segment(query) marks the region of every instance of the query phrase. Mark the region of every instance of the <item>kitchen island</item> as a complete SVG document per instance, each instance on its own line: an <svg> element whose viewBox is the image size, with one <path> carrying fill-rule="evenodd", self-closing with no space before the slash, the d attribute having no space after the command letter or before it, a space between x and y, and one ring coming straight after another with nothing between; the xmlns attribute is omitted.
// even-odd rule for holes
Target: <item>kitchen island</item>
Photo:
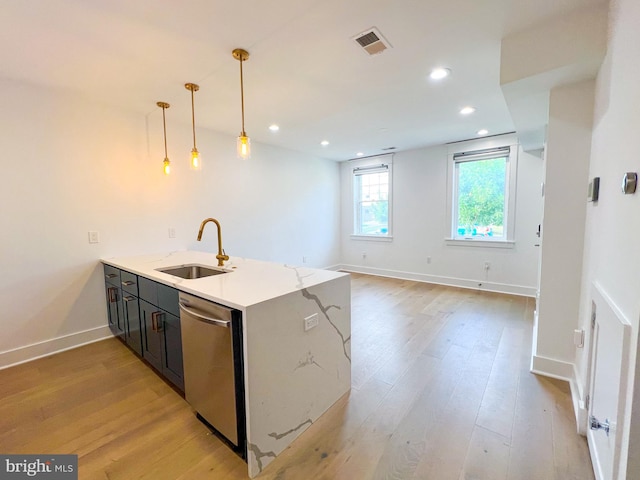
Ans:
<svg viewBox="0 0 640 480"><path fill-rule="evenodd" d="M178 251L164 254L104 259L105 264L242 312L242 332L247 458L249 477L255 477L283 450L350 389L351 377L350 338L350 279L348 274L233 257L222 267L218 267L215 254L193 251ZM183 279L158 270L166 268L194 264L225 269L227 273L194 279Z"/></svg>

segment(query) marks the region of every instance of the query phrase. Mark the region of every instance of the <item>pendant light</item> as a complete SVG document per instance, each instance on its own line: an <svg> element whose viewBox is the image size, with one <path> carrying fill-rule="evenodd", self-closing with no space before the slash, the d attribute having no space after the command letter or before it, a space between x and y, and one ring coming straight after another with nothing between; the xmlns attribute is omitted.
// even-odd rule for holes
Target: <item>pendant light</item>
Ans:
<svg viewBox="0 0 640 480"><path fill-rule="evenodd" d="M158 107L162 108L163 114L163 121L164 143L165 157L163 163L163 170L165 175L170 175L170 160L168 159L167 150L166 131L166 127L165 110L170 107L170 104L163 102L157 102Z"/></svg>
<svg viewBox="0 0 640 480"><path fill-rule="evenodd" d="M243 80L243 67L242 65L244 61L248 60L249 54L245 49L234 49L232 52L233 57L240 61L240 76L241 98L242 128L242 130L237 140L237 153L239 158L246 159L250 158L250 140L245 131L244 116L244 103Z"/></svg>
<svg viewBox="0 0 640 480"><path fill-rule="evenodd" d="M191 152L190 168L193 170L201 170L201 160L200 155L196 147L195 117L194 100L194 92L199 91L199 85L192 83L186 83L185 86L186 89L191 91L192 120L193 138L193 148Z"/></svg>

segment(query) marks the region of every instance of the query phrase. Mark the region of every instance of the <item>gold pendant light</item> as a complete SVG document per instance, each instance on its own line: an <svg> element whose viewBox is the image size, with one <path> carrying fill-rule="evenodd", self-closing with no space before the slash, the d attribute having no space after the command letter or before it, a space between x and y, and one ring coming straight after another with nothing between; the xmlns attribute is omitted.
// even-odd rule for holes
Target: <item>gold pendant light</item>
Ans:
<svg viewBox="0 0 640 480"><path fill-rule="evenodd" d="M237 153L239 158L246 159L250 158L250 140L245 131L244 114L244 103L243 80L243 67L242 65L244 61L248 60L249 54L245 49L233 49L232 53L233 57L240 61L240 76L241 98L242 128L242 130L237 140Z"/></svg>
<svg viewBox="0 0 640 480"><path fill-rule="evenodd" d="M167 151L166 128L165 110L170 107L170 104L163 102L157 102L158 107L162 108L163 114L163 121L164 143L165 157L163 163L163 170L165 175L170 175L170 161L168 158Z"/></svg>
<svg viewBox="0 0 640 480"><path fill-rule="evenodd" d="M201 170L201 158L196 146L195 120L194 97L194 92L199 91L199 85L192 83L186 83L185 86L186 89L191 91L192 120L193 138L193 148L191 151L191 155L190 168L194 170Z"/></svg>

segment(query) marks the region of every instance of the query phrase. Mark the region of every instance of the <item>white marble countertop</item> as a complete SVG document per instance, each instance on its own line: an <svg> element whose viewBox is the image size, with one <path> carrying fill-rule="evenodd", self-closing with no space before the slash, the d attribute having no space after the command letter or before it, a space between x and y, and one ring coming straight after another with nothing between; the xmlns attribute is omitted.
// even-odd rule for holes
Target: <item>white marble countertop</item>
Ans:
<svg viewBox="0 0 640 480"><path fill-rule="evenodd" d="M334 271L300 267L235 257L225 262L224 268L228 273L196 279L184 279L156 270L167 267L196 264L218 268L215 254L196 251L175 251L167 253L102 259L103 263L128 271L176 288L180 290L233 308L242 309L292 292L301 290L348 274Z"/></svg>

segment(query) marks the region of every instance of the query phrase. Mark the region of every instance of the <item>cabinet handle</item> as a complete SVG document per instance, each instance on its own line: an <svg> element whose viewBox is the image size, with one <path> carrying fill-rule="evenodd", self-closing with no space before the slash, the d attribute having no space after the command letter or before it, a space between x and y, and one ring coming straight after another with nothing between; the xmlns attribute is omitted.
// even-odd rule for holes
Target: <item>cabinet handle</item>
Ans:
<svg viewBox="0 0 640 480"><path fill-rule="evenodd" d="M108 279L116 278L117 274L110 273L112 274L107 274L104 276Z"/></svg>
<svg viewBox="0 0 640 480"><path fill-rule="evenodd" d="M130 286L135 284L135 282L131 281L124 281L122 282L121 282L123 286Z"/></svg>
<svg viewBox="0 0 640 480"><path fill-rule="evenodd" d="M128 296L124 297L124 299L127 303L128 302L135 300L135 297L131 296Z"/></svg>
<svg viewBox="0 0 640 480"><path fill-rule="evenodd" d="M108 288L108 294L109 302L112 303L117 302L117 288L115 287L112 287Z"/></svg>
<svg viewBox="0 0 640 480"><path fill-rule="evenodd" d="M158 333L162 331L162 320L161 315L163 315L163 313L159 311L155 311L157 312L153 312L151 316L152 330Z"/></svg>

